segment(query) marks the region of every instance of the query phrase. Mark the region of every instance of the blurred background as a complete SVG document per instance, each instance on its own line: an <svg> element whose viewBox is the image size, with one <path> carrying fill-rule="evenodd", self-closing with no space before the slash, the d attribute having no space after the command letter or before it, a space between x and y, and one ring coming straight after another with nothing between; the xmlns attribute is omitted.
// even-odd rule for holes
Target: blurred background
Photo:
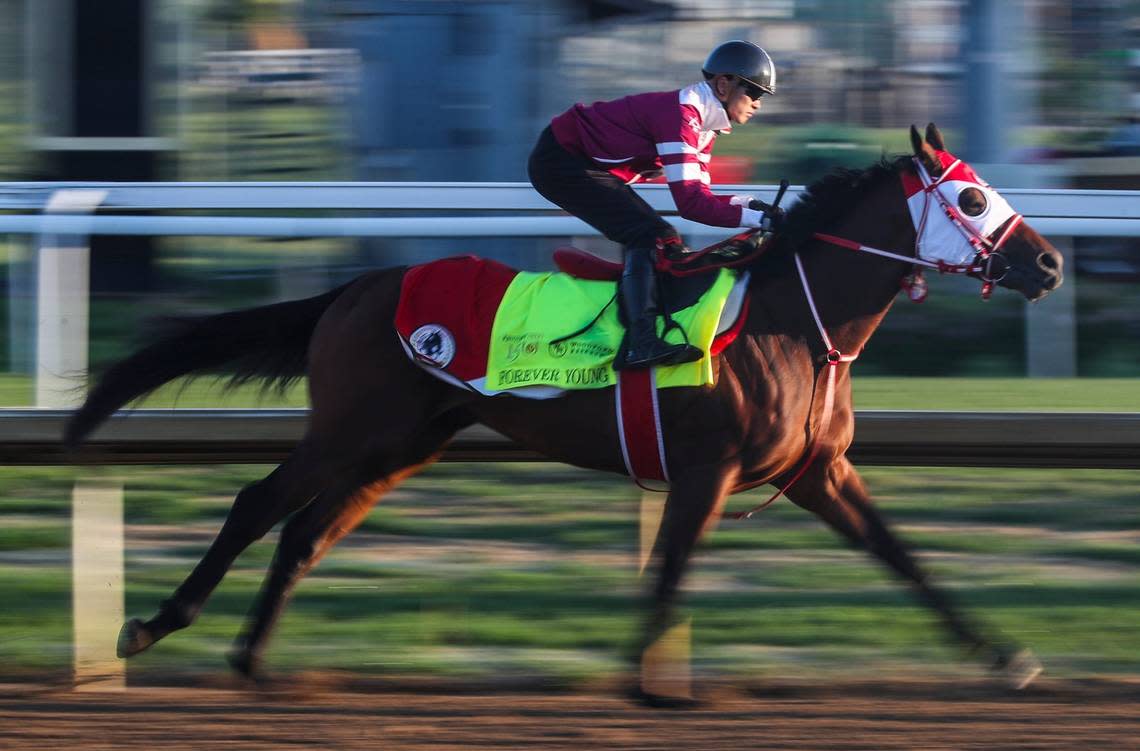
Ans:
<svg viewBox="0 0 1140 751"><path fill-rule="evenodd" d="M1130 1L856 0L566 0L471 2L436 0L106 0L0 1L0 180L261 181L525 181L525 158L545 123L574 103L683 86L696 80L708 49L727 38L749 38L768 49L778 65L780 91L751 123L718 140L712 170L716 184L809 182L836 166L862 167L887 154L906 153L908 125L936 121L953 149L998 188L1140 189L1140 3ZM1140 249L1135 238L1054 238L1071 261L1063 300L1055 298L1037 344L1023 302L1008 294L979 306L973 282L940 278L926 306L898 305L858 366L864 375L1137 377L1140 373ZM278 238L97 237L93 238L91 365L122 353L140 319L169 308L223 308L313 294L371 268L465 252L488 255L526 269L546 269L558 238ZM0 308L0 371L11 374L4 403L18 404L31 363L33 236L2 236L0 278L8 304ZM984 321L985 337L973 326L946 326L947 319ZM435 213L463 212L440 205Z"/></svg>
<svg viewBox="0 0 1140 751"><path fill-rule="evenodd" d="M780 88L751 123L718 140L712 170L715 185L809 183L836 166L859 167L908 150L907 127L935 121L952 149L998 188L1140 190L1140 0L58 0L0 0L0 179L14 196L27 181L391 181L524 182L526 154L549 119L573 104L692 84L710 47L731 37L754 40L773 54ZM557 466L447 464L402 487L303 586L269 658L277 669L337 668L370 674L533 675L560 682L613 674L637 627L636 517L639 498L627 481ZM872 468L868 483L935 573L965 601L1038 651L1054 674L1129 673L1140 669L1140 510L1133 471ZM1140 239L1123 237L1049 237L1067 255L1066 287L1035 307L1001 289L983 305L975 281L932 277L930 299L921 306L899 301L855 368L857 408L1138 412L1140 397ZM750 524L723 525L704 552L691 587L695 665L711 673L755 676L867 671L867 665L928 675L967 670L941 642L934 623L864 555L844 549L816 520L785 503ZM87 359L94 370L129 350L146 318L169 312L210 312L315 294L369 269L473 251L533 270L549 269L549 251L569 238L311 238L92 236ZM6 467L0 474L0 658L4 677L34 679L71 669L71 488L93 470ZM147 615L200 557L240 486L266 474L267 466L101 468L93 476L125 487L127 613ZM0 233L0 408L35 404L37 235ZM244 556L196 626L131 663L132 680L162 680L171 670L215 672L270 557L268 544ZM227 395L204 383L164 390L148 406L304 406L303 386L280 397L243 389ZM400 212L309 210L288 216L394 216ZM222 208L174 215L270 215ZM464 214L457 207L428 206L437 214Z"/></svg>

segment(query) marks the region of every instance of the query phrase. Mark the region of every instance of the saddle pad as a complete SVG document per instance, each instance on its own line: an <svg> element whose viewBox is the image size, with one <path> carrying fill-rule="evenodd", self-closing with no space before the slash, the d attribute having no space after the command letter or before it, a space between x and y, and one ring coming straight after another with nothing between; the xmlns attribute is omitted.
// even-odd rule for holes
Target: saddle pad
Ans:
<svg viewBox="0 0 1140 751"><path fill-rule="evenodd" d="M507 393L530 398L551 398L571 389L602 388L617 383L611 363L625 331L617 319L614 282L583 281L561 273L523 273L495 261L461 255L411 267L404 276L394 324L408 357L441 380L485 394ZM725 270L702 301L674 315L696 346L715 355L735 336L737 327L729 329L739 311L744 282ZM657 387L712 383L712 359L708 354L699 362L657 369ZM562 342L556 341L586 326L597 315L599 319L586 331ZM679 331L667 334L668 341L682 341ZM729 320L720 322L722 311Z"/></svg>
<svg viewBox="0 0 1140 751"><path fill-rule="evenodd" d="M606 387L617 383L611 364L625 333L613 298L617 287L613 282L580 280L561 273L520 272L510 283L496 315L490 343L486 385L489 390L505 390L521 385L542 385L572 390ZM707 293L696 304L672 314L691 342L706 354L697 362L658 368L658 387L705 385L713 383L712 358L708 355L726 299L735 281L734 273L723 270ZM665 332L667 342L684 342L683 333L675 329Z"/></svg>

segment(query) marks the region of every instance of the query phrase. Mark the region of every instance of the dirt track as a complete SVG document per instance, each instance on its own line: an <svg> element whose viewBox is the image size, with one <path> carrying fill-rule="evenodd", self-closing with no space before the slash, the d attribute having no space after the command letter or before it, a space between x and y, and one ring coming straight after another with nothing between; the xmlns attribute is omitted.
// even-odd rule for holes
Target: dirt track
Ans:
<svg viewBox="0 0 1140 751"><path fill-rule="evenodd" d="M701 708L680 711L648 710L628 703L614 691L591 693L368 691L319 690L268 694L201 688L134 688L125 693L85 693L11 685L0 688L0 749L97 749L160 748L164 750L224 748L440 749L480 748L575 749L837 749L1140 749L1140 682L1044 683L1018 696L986 685L893 683L883 685L723 687L709 689Z"/></svg>

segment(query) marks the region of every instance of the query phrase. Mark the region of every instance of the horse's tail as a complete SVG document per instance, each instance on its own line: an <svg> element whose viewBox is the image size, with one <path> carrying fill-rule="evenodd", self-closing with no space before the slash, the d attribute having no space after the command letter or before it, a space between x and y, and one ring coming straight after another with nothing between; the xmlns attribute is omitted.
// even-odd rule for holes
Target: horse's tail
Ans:
<svg viewBox="0 0 1140 751"><path fill-rule="evenodd" d="M307 351L315 326L325 311L350 285L346 284L323 294L309 298L205 316L184 316L161 319L146 346L110 367L101 375L82 406L69 418L64 430L64 443L71 447L78 445L96 427L120 407L181 376L217 374L229 376L227 388L252 380L265 379L266 387L283 389L306 373L308 362Z"/></svg>

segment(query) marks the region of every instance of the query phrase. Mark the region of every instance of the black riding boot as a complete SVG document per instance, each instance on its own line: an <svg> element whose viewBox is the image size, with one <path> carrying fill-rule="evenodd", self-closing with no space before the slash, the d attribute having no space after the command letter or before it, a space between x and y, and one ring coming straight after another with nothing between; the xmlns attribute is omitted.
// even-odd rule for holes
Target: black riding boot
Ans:
<svg viewBox="0 0 1140 751"><path fill-rule="evenodd" d="M656 334L656 281L652 258L652 248L627 248L627 256L620 284L621 309L627 324L626 348L615 361L614 368L619 369L647 368L656 365L672 365L699 360L704 355L700 349L689 344L669 344Z"/></svg>

